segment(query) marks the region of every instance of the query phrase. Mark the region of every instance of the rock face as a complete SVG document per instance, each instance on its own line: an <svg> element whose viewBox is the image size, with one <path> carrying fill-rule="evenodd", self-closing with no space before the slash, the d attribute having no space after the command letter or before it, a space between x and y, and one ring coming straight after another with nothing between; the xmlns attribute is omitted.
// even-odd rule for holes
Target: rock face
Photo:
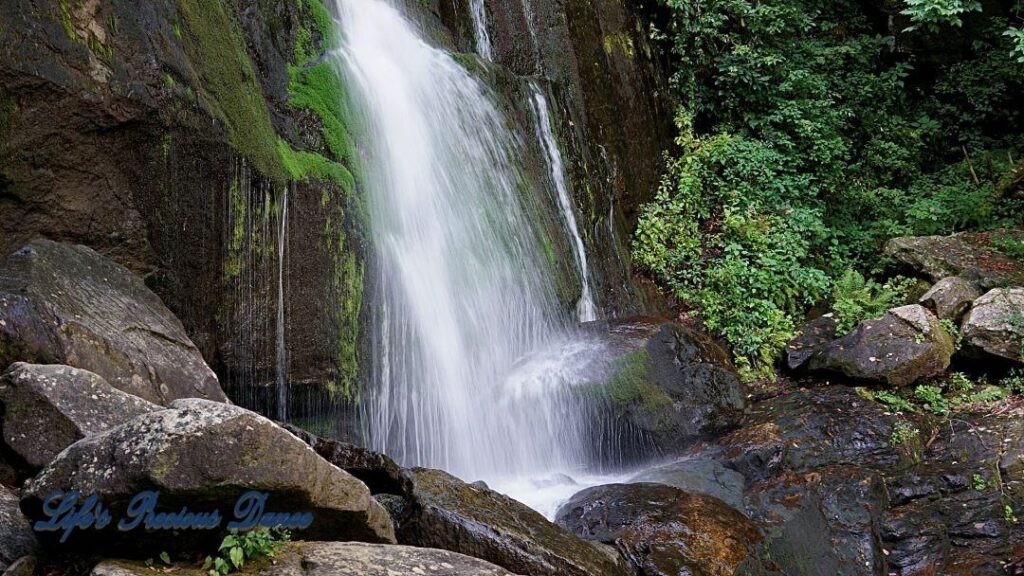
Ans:
<svg viewBox="0 0 1024 576"><path fill-rule="evenodd" d="M3 407L2 427L4 443L34 469L40 469L51 461L63 450L81 438L99 433L124 423L139 415L162 409L161 407L116 389L97 375L87 371L59 365L34 365L15 362L0 379L0 403Z"/></svg>
<svg viewBox="0 0 1024 576"><path fill-rule="evenodd" d="M718 459L698 456L686 458L643 471L630 479L630 483L654 483L672 486L691 493L709 496L722 500L726 504L737 509L743 509L743 494L745 479L742 474L728 467Z"/></svg>
<svg viewBox="0 0 1024 576"><path fill-rule="evenodd" d="M939 319L944 319L958 322L971 307L971 305L981 294L974 285L959 277L948 277L939 281L920 298L920 304L933 311Z"/></svg>
<svg viewBox="0 0 1024 576"><path fill-rule="evenodd" d="M903 237L891 239L884 248L884 255L897 262L899 267L927 277L936 282L948 277L957 276L986 289L1024 282L1024 265L1001 253L991 247L991 234L975 233L963 233L949 236ZM999 235L1010 235L1009 231L1001 231Z"/></svg>
<svg viewBox="0 0 1024 576"><path fill-rule="evenodd" d="M76 490L84 494L95 494L121 518L128 500L142 490L160 490L160 506L175 511L186 505L192 511L219 510L230 519L237 498L250 489L269 493L267 511L312 512L315 522L307 529L296 533L301 538L323 540L358 540L370 542L394 542L393 528L386 511L376 503L363 483L320 458L302 441L261 416L237 407L198 399L174 401L170 409L146 414L107 432L80 440L62 453L23 488L22 508L31 519L43 519L43 499L56 490ZM168 541L166 535L151 531L115 532L112 526L105 530L75 532L68 544L97 552L126 553L125 541L137 550L151 550L150 545L187 548L198 544L189 540L191 536L208 548L217 538L199 531Z"/></svg>
<svg viewBox="0 0 1024 576"><path fill-rule="evenodd" d="M616 545L641 573L647 576L675 576L679 574L699 574L707 576L731 576L753 554L760 537L757 527L741 513L712 497L691 494L677 488L659 484L642 483L638 484L614 484L587 489L577 494L558 510L556 522L582 538Z"/></svg>
<svg viewBox="0 0 1024 576"><path fill-rule="evenodd" d="M0 571L6 570L10 564L22 557L36 552L37 543L28 520L23 516L18 504L18 497L12 492L0 486Z"/></svg>
<svg viewBox="0 0 1024 576"><path fill-rule="evenodd" d="M483 561L447 551L400 546L357 543L296 543L287 545L277 553L273 564L257 569L254 573L261 576L516 576L498 567ZM151 573L151 569L143 565L114 561L105 561L96 566L91 572L92 576L145 576Z"/></svg>
<svg viewBox="0 0 1024 576"><path fill-rule="evenodd" d="M407 515L396 523L399 543L423 547L446 549L489 561L516 573L544 576L596 576L627 575L625 569L586 543L517 501L483 487L467 484L442 471L417 468L407 471L412 487Z"/></svg>
<svg viewBox="0 0 1024 576"><path fill-rule="evenodd" d="M955 348L952 339L933 314L920 305L911 305L893 309L880 318L862 322L849 334L818 351L807 364L810 369L839 372L853 378L885 383L892 386L905 386L922 379L942 374L949 365Z"/></svg>
<svg viewBox="0 0 1024 576"><path fill-rule="evenodd" d="M216 377L186 333L181 323L143 283L126 269L108 260L89 248L56 243L46 240L36 240L11 255L0 274L0 365L16 361L27 361L45 364L65 364L94 372L120 390L159 404L165 404L180 398L199 397L220 401L227 400Z"/></svg>
<svg viewBox="0 0 1024 576"><path fill-rule="evenodd" d="M611 419L622 423L631 433L640 435L639 445L652 444L659 453L679 452L689 441L727 431L738 423L745 405L745 397L742 386L729 361L727 353L707 335L672 323L664 323L646 341L641 348L620 357L613 365L613 371L601 388L607 396Z"/></svg>
<svg viewBox="0 0 1024 576"><path fill-rule="evenodd" d="M975 301L971 310L963 321L962 330L965 343L986 353L1019 363L1024 363L1024 288L1012 288L1010 289L994 289Z"/></svg>

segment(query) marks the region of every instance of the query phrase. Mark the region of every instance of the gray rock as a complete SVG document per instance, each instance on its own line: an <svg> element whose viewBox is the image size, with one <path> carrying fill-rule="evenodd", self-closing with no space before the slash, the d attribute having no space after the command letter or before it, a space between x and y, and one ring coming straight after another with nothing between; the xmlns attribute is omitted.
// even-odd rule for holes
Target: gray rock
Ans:
<svg viewBox="0 0 1024 576"><path fill-rule="evenodd" d="M182 324L146 286L141 279L87 247L62 244L46 240L36 240L12 254L0 274L0 366L20 361L44 364L64 364L95 372L116 388L158 404L166 404L178 398L200 397L218 401L227 401L216 377L186 334Z"/></svg>
<svg viewBox="0 0 1024 576"><path fill-rule="evenodd" d="M17 494L0 486L0 571L6 570L8 566L24 556L31 555L37 550L38 545L29 522L23 515L20 509Z"/></svg>
<svg viewBox="0 0 1024 576"><path fill-rule="evenodd" d="M64 449L83 437L99 433L124 423L139 415L161 409L161 407L114 388L99 376L87 371L59 365L35 365L15 362L0 379L0 402L4 408L2 421L3 439L7 446L16 453L33 469L40 469L51 461Z"/></svg>
<svg viewBox="0 0 1024 576"><path fill-rule="evenodd" d="M946 319L958 322L971 307L972 302L980 296L981 292L971 283L959 277L948 277L939 281L933 286L920 298L919 303L934 312L939 319Z"/></svg>
<svg viewBox="0 0 1024 576"><path fill-rule="evenodd" d="M951 276L958 276L985 289L989 289L1013 283L1021 279L1022 265L990 248L987 236L983 234L962 233L949 236L900 237L889 240L884 249L884 255L898 263L899 267L927 277L936 282Z"/></svg>
<svg viewBox="0 0 1024 576"><path fill-rule="evenodd" d="M802 327L799 334L786 345L786 357L787 365L790 370L796 370L806 365L813 355L836 338L837 324L832 314L827 314L809 322Z"/></svg>
<svg viewBox="0 0 1024 576"><path fill-rule="evenodd" d="M744 476L735 470L728 468L721 462L711 458L693 457L662 465L641 472L628 481L632 483L640 482L666 484L694 494L701 494L718 498L730 506L739 509L743 507Z"/></svg>
<svg viewBox="0 0 1024 576"><path fill-rule="evenodd" d="M321 438L305 430L290 424L283 424L284 428L311 446L321 457L364 482L373 494L404 494L409 490L408 482L403 475L401 467L385 454L379 453L351 444L332 439Z"/></svg>
<svg viewBox="0 0 1024 576"><path fill-rule="evenodd" d="M14 562L3 572L3 576L34 576L37 572L38 563L36 558L33 556L24 556Z"/></svg>
<svg viewBox="0 0 1024 576"><path fill-rule="evenodd" d="M43 519L43 500L56 490L76 490L84 494L96 494L116 517L123 517L128 500L142 490L160 490L160 507L176 511L185 506L194 511L220 510L225 518L231 518L235 502L241 494L253 490L269 493L266 510L295 513L308 512L315 516L311 527L295 533L297 538L317 540L358 540L370 542L394 542L393 528L386 511L373 500L365 484L322 459L308 445L262 416L238 407L197 399L176 400L170 409L144 414L125 424L74 443L24 486L21 507L31 519ZM215 536L201 531L182 533L174 540L159 532L116 532L114 523L106 530L76 531L67 544L96 552L125 552L125 544L137 549L187 549L210 544Z"/></svg>
<svg viewBox="0 0 1024 576"><path fill-rule="evenodd" d="M399 523L397 531L400 543L423 547L446 549L489 561L514 572L536 576L592 576L627 575L627 569L604 554L600 554L588 544L519 502L491 490L469 485L442 471L417 468L407 471L412 487L410 514Z"/></svg>
<svg viewBox="0 0 1024 576"><path fill-rule="evenodd" d="M1006 289L994 289L977 299L962 324L962 332L965 343L986 353L1019 363L1024 363L1024 288L1010 288Z"/></svg>
<svg viewBox="0 0 1024 576"><path fill-rule="evenodd" d="M289 543L276 553L274 563L257 569L253 573L262 576L516 576L504 570L481 560L443 550L377 544L324 542L326 543ZM148 576L152 574L151 569L141 564L119 561L103 561L92 570L92 576Z"/></svg>
<svg viewBox="0 0 1024 576"><path fill-rule="evenodd" d="M955 348L952 339L933 314L920 305L909 305L890 310L883 317L862 322L849 334L833 342L815 354L808 364L809 369L839 372L852 378L882 382L892 386L905 386L922 379L938 375L948 368Z"/></svg>

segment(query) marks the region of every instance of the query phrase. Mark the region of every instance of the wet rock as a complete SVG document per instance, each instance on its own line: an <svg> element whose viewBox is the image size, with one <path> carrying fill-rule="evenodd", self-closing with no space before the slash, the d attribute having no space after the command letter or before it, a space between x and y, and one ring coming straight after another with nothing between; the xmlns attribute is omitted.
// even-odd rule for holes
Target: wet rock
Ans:
<svg viewBox="0 0 1024 576"><path fill-rule="evenodd" d="M35 553L38 546L29 521L24 517L19 507L18 496L13 492L0 486L0 571L6 570L10 564L25 556Z"/></svg>
<svg viewBox="0 0 1024 576"><path fill-rule="evenodd" d="M926 292L919 300L920 304L934 312L938 318L958 322L971 307L971 303L982 295L974 285L959 277L948 277L939 281Z"/></svg>
<svg viewBox="0 0 1024 576"><path fill-rule="evenodd" d="M608 411L604 418L624 428L624 432L610 432L606 436L615 438L635 437L633 454L662 453L678 453L690 440L722 433L735 427L741 418L745 404L744 390L726 352L706 334L672 323L663 323L637 345L635 340L622 348L632 352L621 354L613 364L609 375L597 388L606 400Z"/></svg>
<svg viewBox="0 0 1024 576"><path fill-rule="evenodd" d="M51 461L63 450L81 438L99 433L124 423L139 415L161 409L161 407L114 388L99 376L87 371L59 365L35 365L15 362L0 379L0 403L3 407L2 427L4 443L34 469L40 469Z"/></svg>
<svg viewBox="0 0 1024 576"><path fill-rule="evenodd" d="M556 522L583 538L616 545L624 556L645 576L674 576L680 574L697 574L709 576L732 576L739 566L751 557L760 538L758 527L741 513L715 498L689 493L674 487L651 483L615 484L590 488L575 495L558 510Z"/></svg>
<svg viewBox="0 0 1024 576"><path fill-rule="evenodd" d="M285 423L284 428L308 444L324 459L359 479L369 488L372 494L406 494L409 489L408 481L403 475L401 467L385 454L379 453L351 444L331 439L322 438L295 426Z"/></svg>
<svg viewBox="0 0 1024 576"><path fill-rule="evenodd" d="M449 550L489 561L517 573L541 576L584 576L625 575L629 571L586 543L519 502L490 490L471 486L442 471L418 468L406 471L412 486L409 517L397 526L398 541L403 544Z"/></svg>
<svg viewBox="0 0 1024 576"><path fill-rule="evenodd" d="M838 372L853 378L884 383L893 386L903 386L943 373L948 367L955 348L952 339L933 314L920 305L911 305L892 309L882 317L862 322L849 334L833 342L815 354L807 364L810 369Z"/></svg>
<svg viewBox="0 0 1024 576"><path fill-rule="evenodd" d="M332 542L328 543L290 543L276 553L274 562L258 569L258 574L265 576L515 576L505 570L484 561L447 551L389 545ZM140 564L121 561L103 561L92 570L92 576L149 576L153 569Z"/></svg>
<svg viewBox="0 0 1024 576"><path fill-rule="evenodd" d="M746 510L749 516L765 527L765 542L762 554L781 574L862 575L882 574L885 560L879 536L882 512L886 506L885 487L880 473L850 464L828 466L801 474L788 473L752 485L746 494Z"/></svg>
<svg viewBox="0 0 1024 576"><path fill-rule="evenodd" d="M890 440L896 417L886 414L881 405L862 398L852 389L844 386L831 386L798 391L761 402L753 406L740 429L715 442L722 452L721 459L732 469L739 471L750 481L760 481L784 472L802 473L833 464L854 462L861 466L877 469L896 468L903 464L903 456L891 446Z"/></svg>
<svg viewBox="0 0 1024 576"><path fill-rule="evenodd" d="M215 376L185 332L181 323L145 285L142 280L87 247L61 244L45 240L35 240L11 255L0 274L0 365L23 361L45 364L65 364L94 372L118 389L158 404L166 404L178 398L200 397L218 401L227 400Z"/></svg>
<svg viewBox="0 0 1024 576"><path fill-rule="evenodd" d="M800 332L786 347L786 355L787 365L790 370L795 370L804 366L816 352L834 340L837 336L836 332L837 328L834 316L828 314L811 321L803 326Z"/></svg>
<svg viewBox="0 0 1024 576"><path fill-rule="evenodd" d="M720 461L710 457L694 456L648 469L638 474L629 480L630 483L657 483L675 487L690 493L714 497L737 509L741 509L743 505L744 476L735 470L727 467Z"/></svg>
<svg viewBox="0 0 1024 576"><path fill-rule="evenodd" d="M991 248L989 234L981 233L963 233L948 236L901 237L889 240L884 249L884 255L898 263L899 267L927 277L936 282L951 276L958 276L985 289L989 289L1023 281L1024 271L1021 264ZM1004 231L999 234L1008 234Z"/></svg>
<svg viewBox="0 0 1024 576"><path fill-rule="evenodd" d="M988 354L1019 363L1024 363L1024 288L1011 288L1007 289L994 289L977 299L963 322L962 331L965 343Z"/></svg>
<svg viewBox="0 0 1024 576"><path fill-rule="evenodd" d="M96 494L115 517L124 518L127 501L142 490L160 490L160 509L202 511L221 510L223 517L232 518L235 503L242 494L252 490L269 493L266 511L312 513L315 519L308 529L294 532L297 538L319 540L358 540L370 542L394 542L393 528L386 511L372 499L368 489L358 480L319 457L307 444L265 418L238 407L197 399L172 402L171 409L145 414L107 432L82 439L63 452L23 488L21 507L31 519L43 519L43 500L55 490L76 490L84 494ZM159 532L140 530L124 533L114 530L115 522L108 529L75 531L66 545L91 551L126 554L130 551L152 554L153 549L186 549L210 546L220 539L204 531L182 532L174 540Z"/></svg>

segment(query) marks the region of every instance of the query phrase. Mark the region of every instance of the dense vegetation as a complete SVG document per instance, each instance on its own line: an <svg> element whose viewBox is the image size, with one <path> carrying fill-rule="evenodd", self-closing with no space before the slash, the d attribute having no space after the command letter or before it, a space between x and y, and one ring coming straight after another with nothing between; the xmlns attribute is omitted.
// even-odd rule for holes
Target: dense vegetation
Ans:
<svg viewBox="0 0 1024 576"><path fill-rule="evenodd" d="M976 2L972 0L879 0L873 3L848 0L658 0L659 18L651 33L671 53L673 90L678 100L678 146L656 198L642 210L633 253L639 264L701 316L708 328L723 333L748 375L768 375L779 352L812 306L832 303L834 290L865 290L884 301L886 294L852 272L872 274L885 240L898 235L939 234L1004 226L1024 218L1020 155L1024 136L1024 59L1023 2Z"/></svg>

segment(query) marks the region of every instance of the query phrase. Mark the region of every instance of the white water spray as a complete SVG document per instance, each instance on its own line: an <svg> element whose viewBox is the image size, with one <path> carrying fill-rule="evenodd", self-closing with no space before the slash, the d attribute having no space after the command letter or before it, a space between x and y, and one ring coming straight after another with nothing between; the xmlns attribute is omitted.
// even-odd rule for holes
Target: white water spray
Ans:
<svg viewBox="0 0 1024 576"><path fill-rule="evenodd" d="M528 198L541 198L520 175L521 145L494 103L490 91L445 53L426 44L396 9L382 0L337 0L343 34L340 53L348 84L369 137L365 170L373 237L379 260L378 297L373 304L375 326L374 388L365 402L365 420L371 446L394 456L403 463L444 468L466 479L496 480L562 471L576 472L586 461L588 424L578 412L565 363L588 346L567 336L568 317L558 303L537 234L523 204Z"/></svg>
<svg viewBox="0 0 1024 576"><path fill-rule="evenodd" d="M561 153L552 126L554 120L544 94L538 85L531 81L532 102L536 118L537 136L545 155L551 179L554 184L561 213L572 240L572 245L581 282L581 296L577 306L577 317L582 323L597 320L597 311L593 298L585 245L580 234L568 189L567 178Z"/></svg>
<svg viewBox="0 0 1024 576"><path fill-rule="evenodd" d="M278 421L287 422L289 417L288 402L287 355L285 336L285 287L284 282L288 227L288 189L286 188L283 194L282 203L279 215L277 251L278 259L278 268L276 342L276 382L278 397Z"/></svg>

